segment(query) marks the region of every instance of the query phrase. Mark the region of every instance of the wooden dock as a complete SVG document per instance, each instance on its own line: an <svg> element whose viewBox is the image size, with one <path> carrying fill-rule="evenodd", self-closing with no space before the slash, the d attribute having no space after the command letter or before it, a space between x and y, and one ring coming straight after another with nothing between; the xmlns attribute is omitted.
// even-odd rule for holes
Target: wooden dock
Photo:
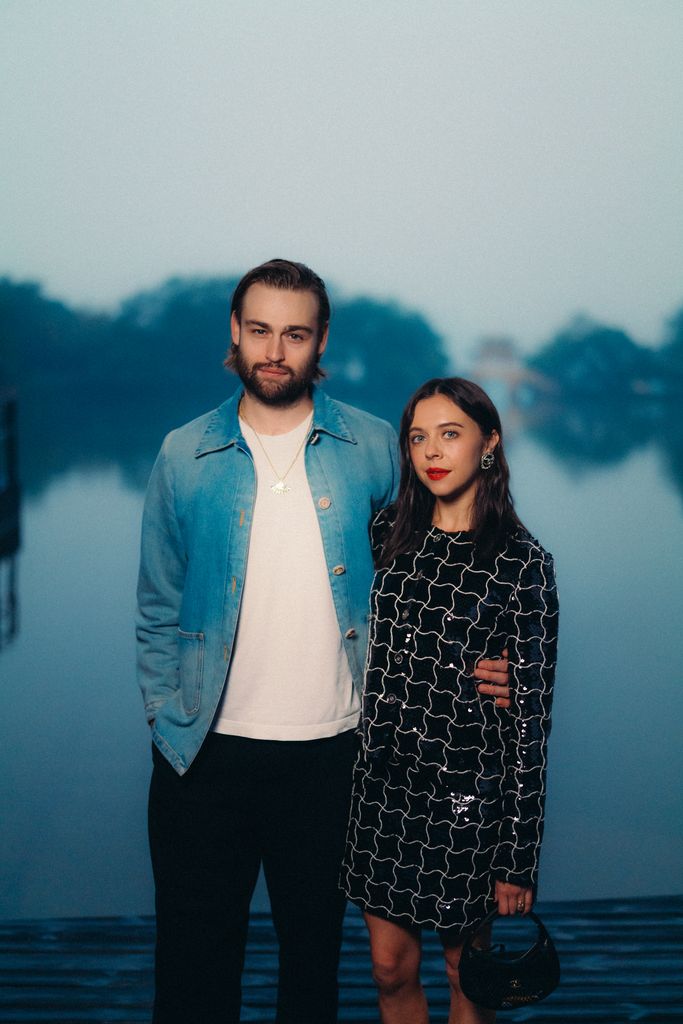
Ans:
<svg viewBox="0 0 683 1024"><path fill-rule="evenodd" d="M633 900L547 903L538 908L556 943L561 959L563 976L559 989L543 1004L499 1014L500 1021L552 1024L626 1024L632 1022L679 1024L683 1021L683 897ZM145 1022L150 1020L154 925L153 918L134 918L44 920L0 923L0 1021L27 1024L42 1022ZM342 990L340 1021L374 1024L378 1021L363 921L352 907L347 916L340 977ZM272 1022L277 962L275 937L268 914L253 917L245 972L243 1022ZM432 1022L444 1024L447 1014L447 994L438 943L432 937L426 939L423 975L432 1008Z"/></svg>

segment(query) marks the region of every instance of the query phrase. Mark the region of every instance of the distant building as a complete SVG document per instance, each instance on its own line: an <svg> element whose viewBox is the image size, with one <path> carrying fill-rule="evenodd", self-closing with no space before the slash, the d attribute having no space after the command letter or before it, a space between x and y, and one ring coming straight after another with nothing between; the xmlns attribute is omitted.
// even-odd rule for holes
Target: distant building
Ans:
<svg viewBox="0 0 683 1024"><path fill-rule="evenodd" d="M525 364L513 339L503 336L491 336L480 339L469 373L489 394L501 411L512 406L527 405L531 396L552 391L552 384L548 379Z"/></svg>

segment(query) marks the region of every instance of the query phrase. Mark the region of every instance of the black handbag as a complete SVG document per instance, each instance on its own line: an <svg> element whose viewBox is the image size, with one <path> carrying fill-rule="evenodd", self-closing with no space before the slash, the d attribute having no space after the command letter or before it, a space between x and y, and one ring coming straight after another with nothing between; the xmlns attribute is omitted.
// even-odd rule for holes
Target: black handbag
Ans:
<svg viewBox="0 0 683 1024"><path fill-rule="evenodd" d="M496 945L484 950L474 946L473 942L479 931L497 918L498 912L494 910L470 932L463 946L459 967L460 984L463 992L470 1001L482 1007L493 1009L512 1008L537 1002L547 997L558 985L560 978L560 967L558 955L548 932L539 917L532 912L525 916L533 920L537 928L536 940L523 952L507 951L503 945Z"/></svg>

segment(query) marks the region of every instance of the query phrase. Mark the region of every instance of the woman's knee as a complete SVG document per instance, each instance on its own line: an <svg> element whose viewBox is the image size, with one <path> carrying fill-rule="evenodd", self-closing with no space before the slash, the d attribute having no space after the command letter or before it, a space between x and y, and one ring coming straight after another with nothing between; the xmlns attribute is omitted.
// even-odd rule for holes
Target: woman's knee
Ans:
<svg viewBox="0 0 683 1024"><path fill-rule="evenodd" d="M411 987L418 983L419 977L419 959L412 954L404 951L394 951L385 950L372 953L372 968L373 978L380 993L384 995L391 995L406 987Z"/></svg>
<svg viewBox="0 0 683 1024"><path fill-rule="evenodd" d="M419 985L419 974L421 955L421 944L419 930L406 928L393 922L384 920L366 912L364 916L369 930L373 977L381 996L389 996L411 986Z"/></svg>

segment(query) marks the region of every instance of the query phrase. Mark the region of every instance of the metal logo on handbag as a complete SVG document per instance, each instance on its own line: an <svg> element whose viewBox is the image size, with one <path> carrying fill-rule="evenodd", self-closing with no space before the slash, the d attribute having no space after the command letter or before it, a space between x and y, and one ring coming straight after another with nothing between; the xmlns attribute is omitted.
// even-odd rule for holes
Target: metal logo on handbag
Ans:
<svg viewBox="0 0 683 1024"><path fill-rule="evenodd" d="M548 996L558 985L560 978L560 964L554 944L540 918L534 912L525 916L533 920L538 929L536 939L530 947L522 952L507 951L503 945L496 945L486 950L475 947L473 942L477 934L499 916L495 909L470 932L463 946L459 967L460 983L463 992L470 1001L485 1008L496 1009L512 1008L540 1001Z"/></svg>

